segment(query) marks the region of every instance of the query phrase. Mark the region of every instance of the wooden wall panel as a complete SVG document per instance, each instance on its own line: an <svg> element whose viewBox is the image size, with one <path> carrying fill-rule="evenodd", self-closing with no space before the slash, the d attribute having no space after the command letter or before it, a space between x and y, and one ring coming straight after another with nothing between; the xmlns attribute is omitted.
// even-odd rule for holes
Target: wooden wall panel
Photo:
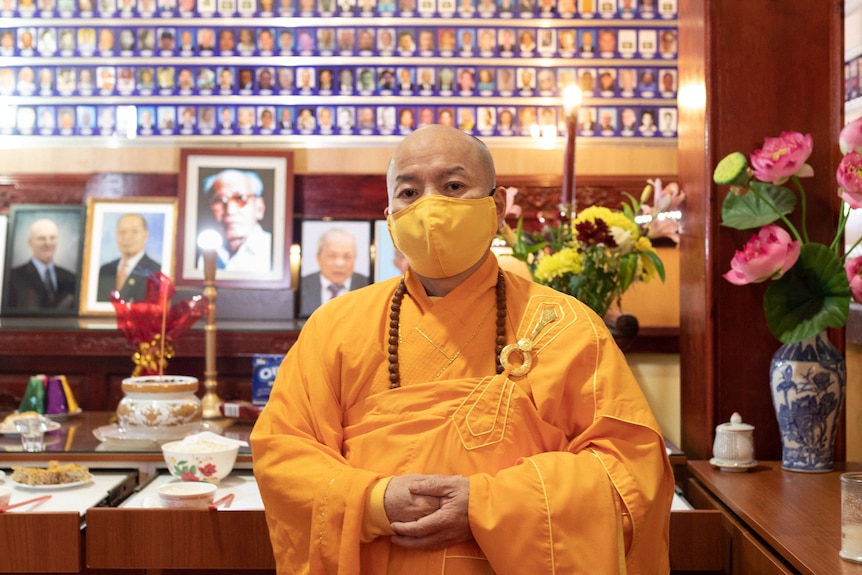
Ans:
<svg viewBox="0 0 862 575"><path fill-rule="evenodd" d="M680 116L679 181L688 194L684 219L686 233L681 240L681 306L682 448L691 459L710 458L714 428L738 410L756 429L758 459L781 459L781 447L768 384L769 363L779 344L767 329L761 305L765 285L737 287L721 278L735 252L752 234L720 228L721 201L725 192L712 185L712 169L721 158L734 150L748 154L762 144L764 138L788 130L813 134L815 151L809 161L817 177L805 180L809 198L809 234L820 241L834 233L839 206L833 177L838 164L837 138L842 122L842 3L837 0L787 0L778 4L740 0L680 0ZM832 334L832 342L843 344L841 333Z"/></svg>

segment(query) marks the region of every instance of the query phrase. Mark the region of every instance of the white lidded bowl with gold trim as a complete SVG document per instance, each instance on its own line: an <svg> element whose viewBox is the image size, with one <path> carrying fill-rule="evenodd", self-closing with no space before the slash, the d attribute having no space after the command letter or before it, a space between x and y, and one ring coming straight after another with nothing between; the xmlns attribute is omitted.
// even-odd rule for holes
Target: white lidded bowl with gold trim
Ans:
<svg viewBox="0 0 862 575"><path fill-rule="evenodd" d="M117 408L118 422L126 437L132 439L170 440L182 438L200 429L202 415L200 399L195 395L199 385L197 377L169 375L162 376L153 375L125 378L121 384L124 395Z"/></svg>

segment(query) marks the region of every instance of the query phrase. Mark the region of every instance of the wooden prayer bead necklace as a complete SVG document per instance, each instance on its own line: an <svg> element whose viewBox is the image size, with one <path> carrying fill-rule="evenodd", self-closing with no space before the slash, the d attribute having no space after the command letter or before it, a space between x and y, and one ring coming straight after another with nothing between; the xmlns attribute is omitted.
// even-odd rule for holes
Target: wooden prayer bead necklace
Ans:
<svg viewBox="0 0 862 575"><path fill-rule="evenodd" d="M389 343L388 350L390 389L400 388L400 375L398 355L400 318L401 304L406 291L403 276L393 295L390 311ZM495 347L496 369L497 374L503 373L503 367L500 361L500 355L506 342L506 290L504 277L502 271L498 269L498 274L496 286L496 304L497 310Z"/></svg>

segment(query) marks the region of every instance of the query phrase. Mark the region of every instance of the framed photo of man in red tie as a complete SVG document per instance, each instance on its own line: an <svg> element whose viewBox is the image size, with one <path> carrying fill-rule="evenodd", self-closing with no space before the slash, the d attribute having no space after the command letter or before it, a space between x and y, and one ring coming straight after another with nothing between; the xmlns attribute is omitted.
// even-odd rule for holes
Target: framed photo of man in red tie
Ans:
<svg viewBox="0 0 862 575"><path fill-rule="evenodd" d="M371 244L370 223L366 221L306 221L302 223L300 278L299 317L307 317L321 305L347 292L366 286L370 283L370 248Z"/></svg>
<svg viewBox="0 0 862 575"><path fill-rule="evenodd" d="M10 209L3 267L3 284L1 313L5 316L73 316L77 314L79 296L84 216L84 206L29 204L13 204Z"/></svg>
<svg viewBox="0 0 862 575"><path fill-rule="evenodd" d="M114 309L110 301L112 292L117 291L125 302L145 301L147 281L152 274L160 271L172 279L174 278L178 205L177 198L159 197L138 197L126 199L106 199L89 197L88 201L81 288L80 315L114 315Z"/></svg>

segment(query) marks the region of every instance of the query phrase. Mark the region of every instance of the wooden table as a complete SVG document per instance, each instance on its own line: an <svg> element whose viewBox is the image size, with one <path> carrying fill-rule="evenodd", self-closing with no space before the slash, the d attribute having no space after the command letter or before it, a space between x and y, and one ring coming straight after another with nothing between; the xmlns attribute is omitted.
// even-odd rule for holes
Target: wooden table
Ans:
<svg viewBox="0 0 862 575"><path fill-rule="evenodd" d="M693 487L701 486L728 511L741 523L741 529L754 535L752 543L761 543L766 553L772 553L776 569L768 573L799 573L805 575L862 575L862 565L847 562L839 557L841 541L840 476L843 471L862 471L862 463L836 463L834 472L812 474L781 470L780 462L762 462L756 467L744 473L724 472L704 461L688 461L688 467L693 479ZM727 570L731 573L743 574L747 571L738 564ZM747 573L762 575L767 572L749 569ZM737 554L740 545L731 545L731 553ZM733 556L731 563L748 559ZM698 498L694 492L688 496L693 500Z"/></svg>

